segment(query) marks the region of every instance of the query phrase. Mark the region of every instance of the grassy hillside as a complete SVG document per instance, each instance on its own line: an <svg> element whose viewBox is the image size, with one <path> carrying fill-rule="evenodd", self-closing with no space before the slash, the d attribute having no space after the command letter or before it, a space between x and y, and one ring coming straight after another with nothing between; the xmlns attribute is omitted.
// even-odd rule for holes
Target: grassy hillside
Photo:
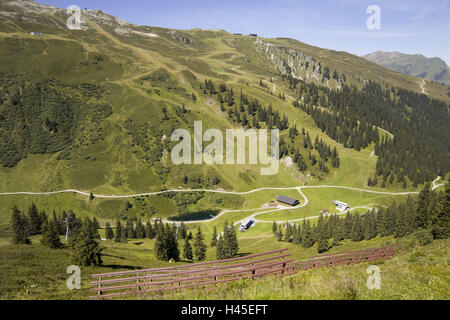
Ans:
<svg viewBox="0 0 450 320"><path fill-rule="evenodd" d="M382 269L382 290L369 291L366 286L367 275L366 270L368 264L304 271L300 271L298 275L281 280L267 279L256 283L250 282L234 283L215 291L210 291L206 294L194 290L181 294L154 297L154 299L196 299L200 300L211 299L302 299L448 299L449 278L447 274L448 264L448 240L435 242L425 247L415 244L415 240L407 239L401 241L405 249L399 255L388 261L375 263ZM90 267L81 267L82 289L71 291L66 288L67 277L66 269L70 264L70 251L66 249L58 250L51 250L39 245L12 247L8 238L0 238L0 264L3 270L0 276L0 299L36 299L40 300L51 299L88 299L91 274L131 269L162 267L168 264L156 260L153 250L153 240L131 241L127 244L110 242L103 242L104 249L104 266L100 268ZM289 247L293 258L297 260L304 260L316 254L316 248L307 249L289 244L276 242L271 237L263 237L246 234L239 237L240 244L244 252L249 254ZM338 247L333 248L332 252L379 247L396 241L389 238L376 239L359 243L345 242ZM207 258L214 259L214 250L208 249ZM40 237L32 237L33 242L38 243Z"/></svg>
<svg viewBox="0 0 450 320"><path fill-rule="evenodd" d="M403 76L347 53L321 49L290 39L267 39L235 35L223 31L193 30L171 30L146 26L136 26L99 11L82 10L83 22L81 31L68 30L65 24L67 17L63 10L24 0L0 3L0 51L1 110L6 112L0 119L0 147L2 151L0 171L0 192L41 192L69 189L75 189L96 194L123 195L181 188L247 191L261 187L290 187L304 185L342 185L366 189L367 179L374 175L377 159L373 154L374 144L360 151L347 148L331 139L319 129L309 115L293 105L292 92L282 77L290 72L306 82L337 89L345 85L360 87L368 80L421 92L421 88L414 77ZM265 109L270 103L274 111L288 117L290 127L307 130L313 142L316 136L331 148L336 148L340 158L340 167L335 169L328 163L329 173L322 172L317 163L301 173L288 157L282 161L279 174L272 176L260 176L260 165L175 166L170 162L171 134L177 128L192 128L194 120L201 120L205 129L212 127L223 130L242 127L222 110L216 96L204 93L204 82L211 79L216 87L221 83L234 90L237 107L241 90L251 100L257 98ZM26 208L34 200L46 211L71 208L81 215L95 214L102 219L113 219L125 215L123 200L96 200L91 202L80 196L66 194L46 197L1 196L0 215L4 223L13 204ZM217 205L210 204L220 200L212 197L192 204L188 209L179 209L173 199L157 196L140 203L132 198L132 215L156 215L166 217L178 214L193 213L206 206L208 210L257 208L265 203L260 200L234 198ZM425 87L431 97L447 99L446 91L428 82ZM398 181L386 185L389 191L405 191ZM337 72L338 78L329 80L324 78L324 68ZM311 214L329 203L315 203ZM292 145L301 145L302 138L297 136ZM302 150L300 155L306 159L309 152ZM288 129L280 134L287 139ZM408 183L408 191L417 191ZM38 31L43 35L30 35ZM319 159L317 151L311 153ZM355 201L361 206L365 201ZM278 97L282 92L284 100Z"/></svg>

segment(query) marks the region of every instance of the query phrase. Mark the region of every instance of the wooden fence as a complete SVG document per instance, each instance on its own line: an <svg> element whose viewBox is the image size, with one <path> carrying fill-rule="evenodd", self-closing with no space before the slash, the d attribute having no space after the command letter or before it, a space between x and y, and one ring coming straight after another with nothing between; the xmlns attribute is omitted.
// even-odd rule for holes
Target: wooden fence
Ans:
<svg viewBox="0 0 450 320"><path fill-rule="evenodd" d="M172 267L100 274L92 275L96 280L91 283L93 287L90 291L97 293L89 299L105 299L129 296L149 295L172 291L182 291L188 288L215 286L218 284L245 279L255 279L266 276L272 275L278 277L283 277L298 273L298 267L294 260L288 258L287 249L282 249L274 251L238 258Z"/></svg>
<svg viewBox="0 0 450 320"><path fill-rule="evenodd" d="M331 267L341 265L348 265L381 260L390 258L396 255L401 248L401 244L395 244L385 247L379 248L344 252L340 253L323 255L315 256L309 260L301 262L301 269L304 270L326 267Z"/></svg>

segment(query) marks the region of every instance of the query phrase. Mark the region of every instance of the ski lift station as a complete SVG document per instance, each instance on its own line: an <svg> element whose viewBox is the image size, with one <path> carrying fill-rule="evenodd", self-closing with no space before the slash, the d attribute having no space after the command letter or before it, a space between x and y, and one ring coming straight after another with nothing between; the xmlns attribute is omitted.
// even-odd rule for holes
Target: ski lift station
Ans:
<svg viewBox="0 0 450 320"><path fill-rule="evenodd" d="M255 220L253 219L249 219L245 221L244 221L240 227L239 230L242 232L244 232L248 230L253 224L254 226Z"/></svg>
<svg viewBox="0 0 450 320"><path fill-rule="evenodd" d="M340 211L340 212L344 212L350 209L350 206L347 204L343 202L339 201L335 200L337 201L333 201L333 205L334 204L336 205L336 209Z"/></svg>

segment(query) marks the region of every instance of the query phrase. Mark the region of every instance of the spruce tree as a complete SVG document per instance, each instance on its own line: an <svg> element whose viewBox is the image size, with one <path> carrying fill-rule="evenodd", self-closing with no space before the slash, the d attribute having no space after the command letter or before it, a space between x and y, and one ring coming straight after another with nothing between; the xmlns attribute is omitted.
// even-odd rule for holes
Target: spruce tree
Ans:
<svg viewBox="0 0 450 320"><path fill-rule="evenodd" d="M226 255L225 253L226 258L231 258L235 256L238 252L239 248L236 231L232 222L229 226L227 221L226 223L225 221L223 237L225 249Z"/></svg>
<svg viewBox="0 0 450 320"><path fill-rule="evenodd" d="M37 208L35 204L33 202L28 211L29 227L29 235L35 235L40 234L41 230L42 221Z"/></svg>
<svg viewBox="0 0 450 320"><path fill-rule="evenodd" d="M291 242L292 240L293 235L292 228L291 224L289 223L287 223L286 228L286 233L284 239L285 242Z"/></svg>
<svg viewBox="0 0 450 320"><path fill-rule="evenodd" d="M31 244L31 240L28 237L28 228L27 224L26 219L22 212L19 211L17 207L14 207L13 209L11 221L11 228L13 232L12 244L16 245L27 244L25 245Z"/></svg>
<svg viewBox="0 0 450 320"><path fill-rule="evenodd" d="M217 239L218 235L217 234L217 230L216 226L214 226L213 231L212 237L211 240L210 247L215 247L217 244Z"/></svg>
<svg viewBox="0 0 450 320"><path fill-rule="evenodd" d="M320 254L325 252L329 250L330 246L329 245L329 241L325 234L326 233L321 232L318 241L318 253Z"/></svg>
<svg viewBox="0 0 450 320"><path fill-rule="evenodd" d="M226 256L225 243L223 239L222 234L219 238L217 242L216 249L216 259L219 260L223 260L227 258Z"/></svg>
<svg viewBox="0 0 450 320"><path fill-rule="evenodd" d="M376 237L377 235L377 228L375 216L373 212L367 212L363 219L363 229L364 239L366 240L370 240Z"/></svg>
<svg viewBox="0 0 450 320"><path fill-rule="evenodd" d="M167 243L168 243L166 235L166 231L164 227L159 226L159 227L155 228L157 229L156 233L155 250L155 254L157 258L158 259L162 261L168 261L170 260L168 252L168 248Z"/></svg>
<svg viewBox="0 0 450 320"><path fill-rule="evenodd" d="M445 191L440 198L439 205L437 211L435 215L433 215L431 229L434 239L445 239L449 238L450 234L450 177L445 190Z"/></svg>
<svg viewBox="0 0 450 320"><path fill-rule="evenodd" d="M148 239L155 239L156 235L156 227L155 225L155 229L152 225L151 221L148 221L146 224L146 235Z"/></svg>
<svg viewBox="0 0 450 320"><path fill-rule="evenodd" d="M274 220L272 230L275 237L277 237L278 230L278 226L276 222Z"/></svg>
<svg viewBox="0 0 450 320"><path fill-rule="evenodd" d="M206 248L207 248L204 242L204 238L200 227L198 227L197 232L194 243L194 252L196 260L200 261L204 261L206 258Z"/></svg>
<svg viewBox="0 0 450 320"><path fill-rule="evenodd" d="M308 219L307 223L304 219L303 231L302 244L304 248L310 248L313 246L315 242L311 226L311 225Z"/></svg>
<svg viewBox="0 0 450 320"><path fill-rule="evenodd" d="M187 228L185 223L183 221L180 226L179 234L181 239L186 239L187 237Z"/></svg>
<svg viewBox="0 0 450 320"><path fill-rule="evenodd" d="M352 220L353 220L351 235L351 240L354 242L359 242L363 240L364 240L364 235L362 223L362 219L360 215L356 213L353 218Z"/></svg>
<svg viewBox="0 0 450 320"><path fill-rule="evenodd" d="M276 236L278 242L282 242L283 240L283 235L282 226L280 225L278 225L278 228Z"/></svg>
<svg viewBox="0 0 450 320"><path fill-rule="evenodd" d="M95 239L101 240L101 237L98 230L100 229L99 224L95 217L94 218L91 222L88 218L87 220L90 225L91 231Z"/></svg>
<svg viewBox="0 0 450 320"><path fill-rule="evenodd" d="M103 248L101 248L99 242L95 239L95 235L93 234L91 224L86 220L81 228L76 240L74 243L72 253L72 261L75 265L84 266L102 266L102 254Z"/></svg>
<svg viewBox="0 0 450 320"><path fill-rule="evenodd" d="M424 189L420 192L417 206L416 217L416 222L415 227L418 229L428 229L430 225L430 211L431 193L430 184L426 182Z"/></svg>
<svg viewBox="0 0 450 320"><path fill-rule="evenodd" d="M114 239L114 232L112 228L111 227L109 222L106 222L105 231L105 236L107 240L111 240Z"/></svg>
<svg viewBox="0 0 450 320"><path fill-rule="evenodd" d="M176 238L176 235L173 228L172 228L167 224L166 223L165 234L165 238L166 242L165 246L167 251L168 259L170 260L179 261L180 259L180 252L178 246L178 242Z"/></svg>
<svg viewBox="0 0 450 320"><path fill-rule="evenodd" d="M187 260L193 260L193 251L189 240L186 237L183 250L183 257Z"/></svg>
<svg viewBox="0 0 450 320"><path fill-rule="evenodd" d="M43 245L52 249L60 249L62 246L62 244L59 237L58 232L55 221L53 220L47 223L42 237L41 242Z"/></svg>
<svg viewBox="0 0 450 320"><path fill-rule="evenodd" d="M115 238L115 242L121 242L123 237L123 228L121 223L119 222L121 221L117 221L116 228Z"/></svg>

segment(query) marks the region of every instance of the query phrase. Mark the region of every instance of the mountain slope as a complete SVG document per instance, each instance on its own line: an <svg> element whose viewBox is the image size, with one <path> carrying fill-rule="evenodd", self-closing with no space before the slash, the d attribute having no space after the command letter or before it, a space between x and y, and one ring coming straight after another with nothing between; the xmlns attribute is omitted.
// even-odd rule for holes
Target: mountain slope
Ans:
<svg viewBox="0 0 450 320"><path fill-rule="evenodd" d="M429 96L422 95L421 85L416 78L399 74L347 53L321 49L288 38L268 39L234 35L224 31L195 30L176 30L134 25L100 11L82 10L82 30L69 30L65 23L68 16L64 10L23 0L0 1L0 151L0 192L65 190L74 188L104 194L131 194L181 188L202 188L246 191L260 187L292 187L306 183L366 187L368 178L378 173L383 176L386 188L402 191L404 182L412 190L447 170L448 131L447 90L440 85L428 81L424 86ZM204 128L253 128L280 127L284 145L284 156L278 176L260 176L260 165L175 166L170 162L170 152L175 144L169 141L173 130L181 128L192 130L195 120L202 120ZM385 157L380 150L381 161L372 155L375 145L387 135L382 129L392 131L402 145L414 145L415 138L426 137L419 145L425 148L420 162L401 168L406 151L400 156ZM298 101L333 115L340 113L354 90L361 93L357 101L359 112L345 114L345 127L331 128L292 102ZM193 199L159 198L152 203L153 209L182 212L191 209L179 203L198 203ZM409 172L417 172L415 185L405 178ZM411 117L428 124L417 123L419 130L408 123ZM439 150L429 150L430 141L439 141ZM100 202L105 212L114 207L108 201ZM385 110L388 97L392 99L388 105L398 109ZM378 113L369 110L376 103ZM84 203L74 205L88 210ZM125 204L116 210L127 211ZM31 35L33 31L44 35ZM384 165L377 169L377 162Z"/></svg>
<svg viewBox="0 0 450 320"><path fill-rule="evenodd" d="M392 70L408 75L416 76L426 80L434 81L448 85L450 85L450 70L445 62L439 58L426 58L425 56L417 54L416 55L404 54L397 52L388 52L378 51L364 56L364 58L372 62Z"/></svg>

